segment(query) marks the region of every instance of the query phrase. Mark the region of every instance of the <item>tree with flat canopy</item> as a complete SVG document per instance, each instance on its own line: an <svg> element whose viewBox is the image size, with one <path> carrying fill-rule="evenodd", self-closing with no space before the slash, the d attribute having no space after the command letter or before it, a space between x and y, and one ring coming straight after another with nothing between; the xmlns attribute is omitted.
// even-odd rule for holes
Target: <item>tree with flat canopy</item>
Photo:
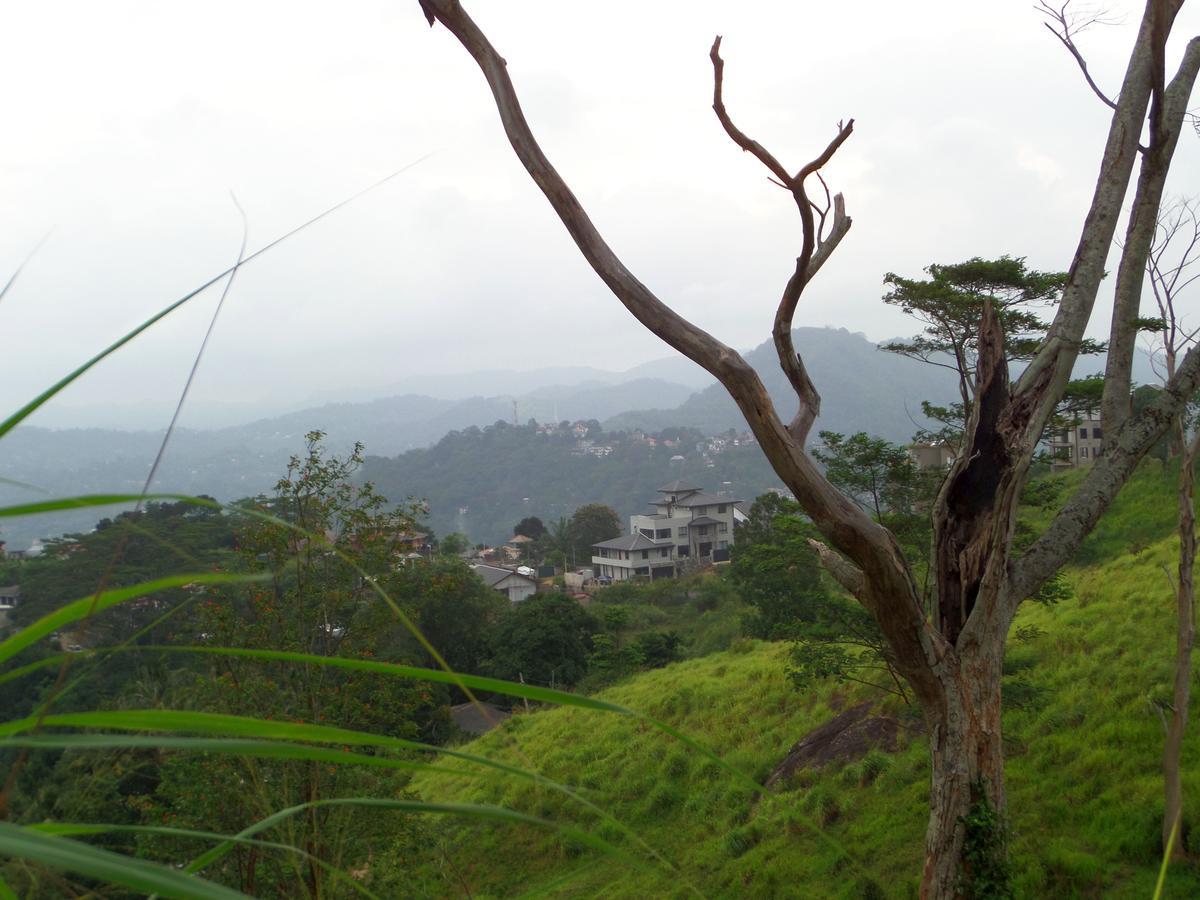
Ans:
<svg viewBox="0 0 1200 900"><path fill-rule="evenodd" d="M927 611L915 573L893 534L828 480L805 449L821 397L793 343L792 322L801 296L852 227L842 195L829 192L821 171L853 133L854 119L840 122L830 142L801 167L790 167L736 125L725 106L720 36L712 43L713 109L728 138L763 165L794 202L801 225L801 244L773 316L772 335L779 363L797 399L791 416L777 408L757 373L739 353L678 314L630 271L601 235L570 188L542 151L525 118L505 62L458 0L420 0L427 17L448 29L478 64L490 89L509 143L597 275L642 325L714 376L730 393L771 464L823 537L814 546L828 570L873 616L923 713L931 757L929 814L920 892L925 899L973 895L973 878L993 875L997 859L980 859L980 845L1002 860L1006 842L967 832L1001 822L1006 805L1001 708L1002 663L1008 630L1020 604L1068 562L1146 453L1170 427L1200 385L1200 349L1190 348L1164 391L1136 415L1129 410L1129 386L1143 275L1163 191L1200 63L1200 38L1191 38L1173 75L1167 75L1166 45L1183 0L1147 0L1119 92L1111 99L1095 83L1073 40L1079 28L1064 9L1046 8L1047 24L1072 52L1092 87L1112 113L1094 190L1051 322L1019 378L1010 380L1001 306L985 297L980 312L963 445L932 507L934 600ZM1060 401L1085 338L1125 200L1132 208L1121 247L1103 401L1107 446L1045 532L1019 550L1014 548L1017 505L1044 430Z"/></svg>

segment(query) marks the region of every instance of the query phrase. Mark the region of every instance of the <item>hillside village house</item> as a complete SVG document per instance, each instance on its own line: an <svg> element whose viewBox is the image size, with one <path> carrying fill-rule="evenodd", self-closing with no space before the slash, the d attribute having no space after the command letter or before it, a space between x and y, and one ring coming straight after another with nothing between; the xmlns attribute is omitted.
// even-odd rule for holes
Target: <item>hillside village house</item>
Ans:
<svg viewBox="0 0 1200 900"><path fill-rule="evenodd" d="M920 442L912 444L907 448L908 456L919 470L939 469L949 469L958 455L955 449L944 441L937 441L933 442Z"/></svg>
<svg viewBox="0 0 1200 900"><path fill-rule="evenodd" d="M731 496L707 494L699 487L677 480L657 490L662 496L652 502L654 513L630 517L630 534L593 545L593 577L623 581L638 577L653 579L675 576L680 560L726 561L733 540L735 524L747 518L740 502Z"/></svg>
<svg viewBox="0 0 1200 900"><path fill-rule="evenodd" d="M1052 434L1050 444L1053 471L1060 471L1090 462L1100 457L1103 442L1101 422L1098 416L1090 413L1063 430Z"/></svg>
<svg viewBox="0 0 1200 900"><path fill-rule="evenodd" d="M534 595L537 590L537 581L532 570L521 567L516 570L483 564L471 565L472 570L491 588L505 594L514 605L523 601Z"/></svg>

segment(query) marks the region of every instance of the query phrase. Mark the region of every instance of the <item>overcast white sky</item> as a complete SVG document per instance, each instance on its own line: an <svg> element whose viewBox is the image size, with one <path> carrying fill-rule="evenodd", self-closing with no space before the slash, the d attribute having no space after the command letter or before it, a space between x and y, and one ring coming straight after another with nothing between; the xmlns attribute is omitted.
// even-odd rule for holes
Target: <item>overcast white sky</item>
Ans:
<svg viewBox="0 0 1200 900"><path fill-rule="evenodd" d="M5 138L0 144L0 275L8 274L48 230L54 230L0 308L4 347L0 401L11 410L121 333L234 261L242 230L228 191L234 190L249 215L251 249L397 168L432 153L414 169L247 267L238 278L198 379L195 414L217 403L290 408L431 372L579 364L619 370L669 353L630 317L586 267L503 138L486 86L472 61L445 30L427 28L416 0L165 3L44 1L5 4L0 19L6 46L0 60ZM1040 268L1067 268L1095 177L1108 116L1026 0L826 3L473 0L467 6L506 58L535 132L620 255L661 297L735 347L761 343L798 247L798 222L788 197L724 137L711 111L709 44L723 33L727 102L737 123L794 168L825 146L839 118L856 118L856 132L827 170L829 183L845 194L855 227L805 296L797 324L843 326L881 340L913 329L879 301L885 271L915 275L929 262L1014 253ZM211 291L65 393L35 424L63 424L87 405L118 404L115 425L164 410L180 388L217 296ZM1141 7L1128 1L1114 6L1124 25L1090 32L1081 38L1098 81L1115 92ZM1182 141L1171 186L1175 193L1200 194L1200 140L1188 133ZM1179 17L1169 65L1200 21L1194 4Z"/></svg>

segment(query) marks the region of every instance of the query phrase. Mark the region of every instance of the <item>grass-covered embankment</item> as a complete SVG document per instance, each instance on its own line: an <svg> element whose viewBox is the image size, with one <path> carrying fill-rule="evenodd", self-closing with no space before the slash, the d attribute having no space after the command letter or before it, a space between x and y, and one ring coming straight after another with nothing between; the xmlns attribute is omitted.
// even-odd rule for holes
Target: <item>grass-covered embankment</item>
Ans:
<svg viewBox="0 0 1200 900"><path fill-rule="evenodd" d="M643 723L622 716L560 708L515 718L504 728L472 744L470 750L536 769L547 777L573 786L663 855L672 868L657 863L618 830L552 791L513 778L460 779L425 774L412 785L426 799L493 803L586 827L649 863L640 870L536 828L444 822L440 837L459 874L445 881L445 896L462 896L464 880L474 897L509 897L540 889L553 897L695 897L688 884L710 897L849 897L914 895L921 861L928 773L927 752L918 733L893 754L874 751L862 760L803 774L756 806L753 791L716 764ZM1154 464L1147 466L1110 512L1068 575L1076 596L1051 608L1027 603L1016 621L1008 658L1006 729L1014 880L1021 897L1149 897L1160 858L1162 728L1151 701L1167 697L1174 646L1174 604L1166 572L1174 563L1172 484ZM866 691L830 685L801 696L784 677L786 646L746 643L732 650L640 675L600 695L680 728L755 780L763 780L793 742L845 705L870 696ZM1191 735L1185 753L1185 798L1200 806L1200 739ZM1176 867L1168 882L1166 897L1200 896L1200 869Z"/></svg>

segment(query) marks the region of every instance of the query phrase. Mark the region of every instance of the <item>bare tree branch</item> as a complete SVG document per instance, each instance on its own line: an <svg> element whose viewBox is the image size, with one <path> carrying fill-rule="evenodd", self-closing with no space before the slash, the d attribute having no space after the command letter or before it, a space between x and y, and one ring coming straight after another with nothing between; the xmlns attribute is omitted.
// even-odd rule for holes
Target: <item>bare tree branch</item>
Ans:
<svg viewBox="0 0 1200 900"><path fill-rule="evenodd" d="M852 596L859 598L864 594L866 586L862 571L849 562L843 557L818 540L809 539L808 543L816 552L822 565Z"/></svg>
<svg viewBox="0 0 1200 900"><path fill-rule="evenodd" d="M1092 25L1099 24L1110 24L1100 14L1082 17L1068 15L1070 0L1056 8L1044 0L1040 0L1036 9L1052 21L1042 23L1063 45L1076 61L1088 85L1100 100L1113 111L1117 110L1117 104L1104 93L1091 76L1086 60L1074 41L1074 36Z"/></svg>
<svg viewBox="0 0 1200 900"><path fill-rule="evenodd" d="M720 55L721 37L717 35L710 50L714 76L713 109L726 133L744 152L749 152L770 170L776 181L792 193L801 217L803 241L794 272L787 284L778 306L773 329L773 338L780 365L797 395L799 407L787 430L802 447L820 410L820 396L794 346L792 335L792 323L795 310L804 288L844 235L850 224L840 197L834 205L833 232L820 246L829 245L812 266L827 215L807 197L805 182L808 176L819 172L852 133L853 121L838 124L838 132L821 154L793 175L769 151L738 128L729 116L723 100L724 61ZM826 195L828 211L829 192L826 183L821 179ZM814 218L814 208L820 216L819 229Z"/></svg>

